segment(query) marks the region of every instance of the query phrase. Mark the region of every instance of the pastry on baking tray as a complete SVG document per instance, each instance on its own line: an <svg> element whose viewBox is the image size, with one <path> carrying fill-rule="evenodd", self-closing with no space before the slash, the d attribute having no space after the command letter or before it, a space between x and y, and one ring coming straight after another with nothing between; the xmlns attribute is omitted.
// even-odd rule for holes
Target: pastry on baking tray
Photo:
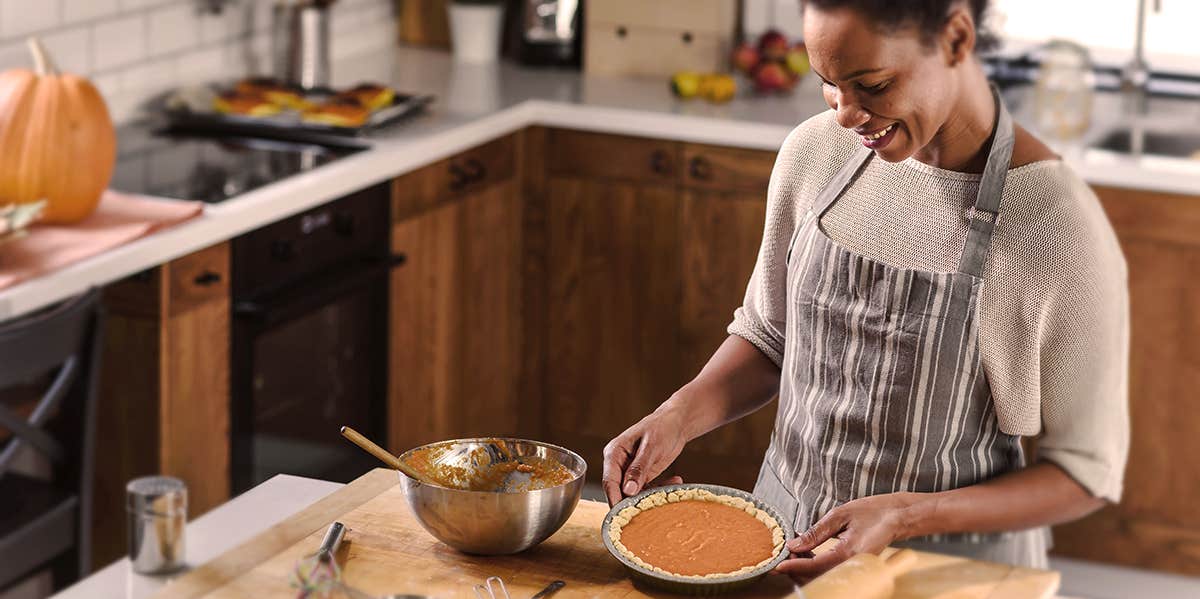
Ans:
<svg viewBox="0 0 1200 599"><path fill-rule="evenodd" d="M302 110L308 107L308 103L299 91L270 78L262 77L251 77L240 80L236 85L236 91L249 94L257 94L283 108L291 108Z"/></svg>
<svg viewBox="0 0 1200 599"><path fill-rule="evenodd" d="M715 579L737 576L766 565L783 550L784 533L779 523L768 513L743 498L717 494L703 489L681 489L650 494L634 505L624 509L612 519L606 533L621 554L638 565L661 574L694 579Z"/></svg>
<svg viewBox="0 0 1200 599"><path fill-rule="evenodd" d="M353 99L372 111L382 108L391 104L395 97L395 91L389 87L371 83L361 83L353 87L346 89L338 93L334 98L345 99Z"/></svg>
<svg viewBox="0 0 1200 599"><path fill-rule="evenodd" d="M280 107L260 94L235 91L219 92L213 99L213 108L221 113L260 117L274 115L280 113Z"/></svg>
<svg viewBox="0 0 1200 599"><path fill-rule="evenodd" d="M369 116L371 111L356 100L344 98L333 98L325 102L312 106L302 112L302 120L313 123L319 123L336 126L347 127L357 127L363 125Z"/></svg>

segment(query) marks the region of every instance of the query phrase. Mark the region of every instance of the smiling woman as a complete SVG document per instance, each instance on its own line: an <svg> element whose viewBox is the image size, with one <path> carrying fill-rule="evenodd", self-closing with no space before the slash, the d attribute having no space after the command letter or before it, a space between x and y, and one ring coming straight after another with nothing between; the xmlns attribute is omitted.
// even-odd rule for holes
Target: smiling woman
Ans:
<svg viewBox="0 0 1200 599"><path fill-rule="evenodd" d="M774 430L754 494L779 508L801 534L788 546L793 555L778 568L799 581L817 575L857 552L877 553L890 543L1025 566L1045 566L1049 525L1077 518L1120 496L1128 439L1127 405L1128 301L1124 258L1094 194L1057 156L1011 118L976 57L985 0L886 2L879 0L810 0L804 4L805 39L813 71L823 79L822 93L831 110L800 124L781 146L772 174L762 246L744 300L728 329L730 336L695 379L610 443L606 451L605 482L611 501L636 493L664 471L688 441L780 398ZM1037 462L1029 463L1020 438L1040 434ZM808 552L833 536L841 539L835 550L814 557Z"/></svg>

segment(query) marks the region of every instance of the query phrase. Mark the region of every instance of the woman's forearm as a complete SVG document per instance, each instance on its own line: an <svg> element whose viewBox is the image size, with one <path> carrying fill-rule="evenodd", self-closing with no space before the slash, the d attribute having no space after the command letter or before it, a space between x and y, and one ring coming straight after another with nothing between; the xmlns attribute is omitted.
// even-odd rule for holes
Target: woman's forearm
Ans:
<svg viewBox="0 0 1200 599"><path fill-rule="evenodd" d="M906 494L912 503L904 510L902 539L934 534L970 531L981 532L994 532L1025 529L1056 524L1080 518L1104 506L1104 500L1094 497L1056 465L1042 462L979 484L943 492L923 494Z"/></svg>
<svg viewBox="0 0 1200 599"><path fill-rule="evenodd" d="M714 353L699 374L659 407L657 411L672 411L684 416L680 421L685 422L687 439L692 440L722 425L742 417L762 407L778 393L780 370L768 357L746 340L731 334Z"/></svg>

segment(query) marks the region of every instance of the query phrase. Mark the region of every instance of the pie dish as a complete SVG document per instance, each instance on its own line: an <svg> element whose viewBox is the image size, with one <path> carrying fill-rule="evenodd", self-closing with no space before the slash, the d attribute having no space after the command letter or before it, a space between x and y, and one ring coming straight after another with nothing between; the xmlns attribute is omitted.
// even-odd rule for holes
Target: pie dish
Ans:
<svg viewBox="0 0 1200 599"><path fill-rule="evenodd" d="M609 551L639 579L670 591L704 594L729 591L753 582L771 570L786 557L785 541L791 537L791 529L775 509L745 491L713 485L685 484L651 489L622 501L612 508L602 524L602 538Z"/></svg>

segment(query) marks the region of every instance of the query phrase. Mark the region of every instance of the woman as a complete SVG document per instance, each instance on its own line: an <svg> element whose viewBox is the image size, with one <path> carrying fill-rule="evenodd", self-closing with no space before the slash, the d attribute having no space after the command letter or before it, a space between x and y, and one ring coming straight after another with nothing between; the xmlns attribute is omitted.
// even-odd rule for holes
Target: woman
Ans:
<svg viewBox="0 0 1200 599"><path fill-rule="evenodd" d="M798 534L778 571L803 582L858 552L877 552L893 544L1027 566L1046 566L1047 526L1082 517L1119 496L1129 437L1126 398L1128 308L1124 261L1110 227L1092 191L1042 143L1012 121L975 57L986 0L806 0L803 28L812 67L831 110L807 120L790 134L779 152L770 184L764 238L743 306L736 311L727 338L699 375L653 412L613 440L605 450L604 483L610 502L638 492L667 468L688 441L763 406L778 393L780 410L754 493L794 516ZM1041 434L1036 462L1024 456L1019 437ZM841 540L833 551L813 556L811 550L834 536Z"/></svg>

